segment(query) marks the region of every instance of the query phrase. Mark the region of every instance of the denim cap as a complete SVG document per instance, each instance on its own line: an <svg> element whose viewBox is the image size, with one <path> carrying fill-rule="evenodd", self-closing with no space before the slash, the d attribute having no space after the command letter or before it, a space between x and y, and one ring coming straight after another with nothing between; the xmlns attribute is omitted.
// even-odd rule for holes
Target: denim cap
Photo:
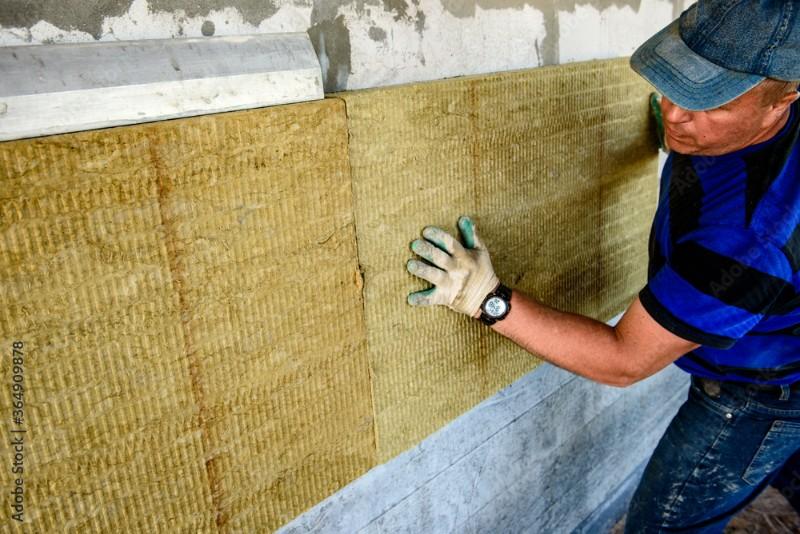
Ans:
<svg viewBox="0 0 800 534"><path fill-rule="evenodd" d="M757 85L767 77L788 81L800 81L800 2L793 0L701 0L683 12L681 16L648 40L635 51L630 61L631 67L671 101L686 110L706 110L718 107L737 98Z"/></svg>

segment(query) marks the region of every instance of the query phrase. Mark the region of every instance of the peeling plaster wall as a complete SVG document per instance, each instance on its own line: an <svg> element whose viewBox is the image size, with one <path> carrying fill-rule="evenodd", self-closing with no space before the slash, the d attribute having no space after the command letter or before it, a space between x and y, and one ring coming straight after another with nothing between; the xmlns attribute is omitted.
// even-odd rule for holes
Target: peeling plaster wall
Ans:
<svg viewBox="0 0 800 534"><path fill-rule="evenodd" d="M580 61L629 55L641 42L689 6L690 0L253 0L94 0L0 0L0 46L66 42L191 37L273 32L308 32L320 59L326 91L331 92Z"/></svg>

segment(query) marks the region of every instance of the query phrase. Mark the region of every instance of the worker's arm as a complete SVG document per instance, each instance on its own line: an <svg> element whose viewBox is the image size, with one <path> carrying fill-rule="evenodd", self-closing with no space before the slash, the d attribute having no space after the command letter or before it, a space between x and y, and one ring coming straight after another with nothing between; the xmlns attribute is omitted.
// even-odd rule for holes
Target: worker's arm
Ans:
<svg viewBox="0 0 800 534"><path fill-rule="evenodd" d="M664 328L651 317L636 297L615 328L584 316L559 311L544 305L514 289L511 301L511 310L506 318L495 323L491 328L509 338L528 351L538 355L557 366L595 381L613 386L627 386L656 373L679 357L700 345L676 336Z"/></svg>
<svg viewBox="0 0 800 534"><path fill-rule="evenodd" d="M527 350L564 369L602 383L618 386L626 386L653 374L684 354L699 346L669 332L653 320L636 298L615 328L583 316L552 309L517 291L512 291L511 310L507 317L491 326L498 332L508 337ZM441 229L427 226L423 231L424 238L411 243L412 250L428 262L410 260L407 265L409 272L432 283L436 287L409 295L408 302L416 306L443 305L472 317L480 317L480 306L485 296L494 290L499 282L490 263L488 251L480 240L470 219L462 216L458 223L464 245Z"/></svg>

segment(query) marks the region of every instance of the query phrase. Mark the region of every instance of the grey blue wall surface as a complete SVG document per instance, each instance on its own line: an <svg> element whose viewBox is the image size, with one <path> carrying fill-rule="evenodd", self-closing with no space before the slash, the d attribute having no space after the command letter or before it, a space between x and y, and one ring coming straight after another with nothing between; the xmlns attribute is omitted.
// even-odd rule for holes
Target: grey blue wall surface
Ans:
<svg viewBox="0 0 800 534"><path fill-rule="evenodd" d="M687 375L674 366L626 389L599 385L547 364L541 366L401 455L371 471L280 529L281 534L360 532L367 533L607 533L624 512L645 464L661 435L689 391Z"/></svg>

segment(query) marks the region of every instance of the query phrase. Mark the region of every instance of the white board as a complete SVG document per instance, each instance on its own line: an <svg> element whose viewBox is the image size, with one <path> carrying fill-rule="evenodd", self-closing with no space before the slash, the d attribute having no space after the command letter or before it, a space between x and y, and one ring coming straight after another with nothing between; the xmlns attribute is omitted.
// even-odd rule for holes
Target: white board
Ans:
<svg viewBox="0 0 800 534"><path fill-rule="evenodd" d="M0 141L144 122L320 99L324 97L319 62L306 32L236 36L4 47L0 47Z"/></svg>

